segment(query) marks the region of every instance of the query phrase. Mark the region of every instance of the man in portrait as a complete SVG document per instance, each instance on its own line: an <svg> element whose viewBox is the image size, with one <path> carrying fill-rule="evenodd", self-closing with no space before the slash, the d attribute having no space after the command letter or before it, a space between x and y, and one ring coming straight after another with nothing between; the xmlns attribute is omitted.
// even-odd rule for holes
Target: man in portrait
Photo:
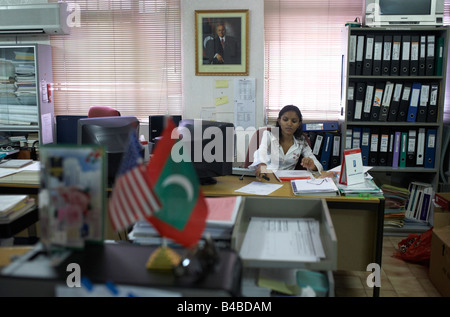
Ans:
<svg viewBox="0 0 450 317"><path fill-rule="evenodd" d="M226 23L220 22L215 25L215 33L214 37L205 42L205 51L207 58L208 64L241 64L241 50L240 41L233 36L228 35L225 24Z"/></svg>

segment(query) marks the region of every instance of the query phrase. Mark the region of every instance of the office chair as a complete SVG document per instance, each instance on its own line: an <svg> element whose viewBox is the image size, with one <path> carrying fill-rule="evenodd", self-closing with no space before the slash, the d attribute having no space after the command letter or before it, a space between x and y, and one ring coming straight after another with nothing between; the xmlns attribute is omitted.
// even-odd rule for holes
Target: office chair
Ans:
<svg viewBox="0 0 450 317"><path fill-rule="evenodd" d="M249 144L243 167L248 168L253 162L253 158L254 152L259 146L262 135L265 130L271 131L271 127L262 127L255 131L255 132L251 138ZM295 168L297 170L304 170L305 168L301 166L301 160L300 158ZM311 142L308 136L304 131L303 135L308 143L308 144L311 148Z"/></svg>
<svg viewBox="0 0 450 317"><path fill-rule="evenodd" d="M121 115L119 111L111 107L107 106L91 106L88 113L88 118L100 117L117 116L121 116Z"/></svg>

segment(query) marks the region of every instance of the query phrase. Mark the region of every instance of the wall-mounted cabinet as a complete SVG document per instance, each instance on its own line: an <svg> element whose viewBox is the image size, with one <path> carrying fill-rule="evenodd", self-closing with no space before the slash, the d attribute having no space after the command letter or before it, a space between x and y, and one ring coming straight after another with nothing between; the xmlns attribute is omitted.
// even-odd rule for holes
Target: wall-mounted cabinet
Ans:
<svg viewBox="0 0 450 317"><path fill-rule="evenodd" d="M52 72L52 53L50 45L38 44L25 44L21 45L8 45L0 46L0 146L4 145L18 137L26 137L29 144L37 141L41 144L53 143L55 138L54 107L50 87L53 81Z"/></svg>
<svg viewBox="0 0 450 317"><path fill-rule="evenodd" d="M434 190L438 188L443 122L448 46L448 27L422 27L406 26L404 27L379 27L375 28L359 27L347 27L342 30L343 51L341 115L342 149L360 147L364 165L373 167L370 172L378 185L389 184L408 188L410 181L418 181L432 183Z"/></svg>

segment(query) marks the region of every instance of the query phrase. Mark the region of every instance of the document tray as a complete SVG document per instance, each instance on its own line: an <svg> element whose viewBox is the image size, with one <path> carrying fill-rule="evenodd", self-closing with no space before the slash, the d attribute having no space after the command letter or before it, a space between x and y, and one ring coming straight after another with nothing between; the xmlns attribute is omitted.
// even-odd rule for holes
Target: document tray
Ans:
<svg viewBox="0 0 450 317"><path fill-rule="evenodd" d="M334 228L332 223L327 204L325 199L321 198L306 198L256 197L251 196L247 197L242 197L241 209L237 217L235 226L232 233L231 248L240 253L241 249L250 221L252 217L293 218L312 218L318 220L320 224L320 237L326 257L317 262L299 262L285 261L274 258L272 261L257 259L242 259L243 266L249 268L302 268L310 270L335 270L337 266L337 240Z"/></svg>

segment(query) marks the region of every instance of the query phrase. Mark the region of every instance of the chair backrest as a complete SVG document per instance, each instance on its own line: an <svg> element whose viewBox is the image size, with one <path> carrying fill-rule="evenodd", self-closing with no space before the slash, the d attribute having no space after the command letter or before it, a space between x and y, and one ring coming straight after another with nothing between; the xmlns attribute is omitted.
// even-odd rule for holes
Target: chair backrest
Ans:
<svg viewBox="0 0 450 317"><path fill-rule="evenodd" d="M262 137L263 132L266 130L271 131L271 127L264 127L256 130L254 134L252 136L249 143L243 167L247 168L253 163L254 153L259 147L260 141Z"/></svg>
<svg viewBox="0 0 450 317"><path fill-rule="evenodd" d="M260 141L262 137L263 132L266 130L271 131L271 127L262 127L255 131L253 135L250 140L243 167L248 168L253 162L254 153L259 147ZM303 135L308 143L308 144L311 148L311 142L308 136L304 131ZM301 169L306 169L301 166L301 160L299 160L295 168L296 170Z"/></svg>
<svg viewBox="0 0 450 317"><path fill-rule="evenodd" d="M121 116L120 112L117 110L111 107L107 106L91 106L88 113L88 118L101 117L117 116Z"/></svg>

